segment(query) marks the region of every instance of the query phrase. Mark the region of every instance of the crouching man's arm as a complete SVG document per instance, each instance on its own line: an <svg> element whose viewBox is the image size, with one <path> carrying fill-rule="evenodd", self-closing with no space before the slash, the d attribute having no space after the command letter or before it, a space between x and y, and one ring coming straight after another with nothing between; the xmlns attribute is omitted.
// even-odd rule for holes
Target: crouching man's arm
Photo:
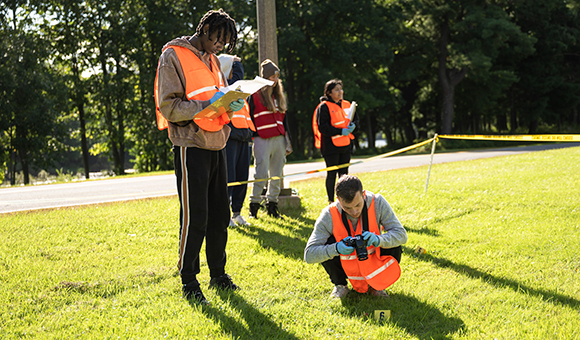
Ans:
<svg viewBox="0 0 580 340"><path fill-rule="evenodd" d="M314 229L307 243L304 253L304 259L308 264L316 263L320 263L331 259L339 255L336 242L329 244L327 244L328 239L333 236L332 216L328 207L326 207L321 214L315 223Z"/></svg>

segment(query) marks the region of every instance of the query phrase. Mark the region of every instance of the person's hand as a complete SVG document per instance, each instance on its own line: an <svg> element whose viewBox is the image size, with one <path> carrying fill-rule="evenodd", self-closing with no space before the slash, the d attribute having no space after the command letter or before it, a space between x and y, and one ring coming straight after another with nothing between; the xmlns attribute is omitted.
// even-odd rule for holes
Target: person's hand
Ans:
<svg viewBox="0 0 580 340"><path fill-rule="evenodd" d="M344 136L347 136L352 132L347 128L343 128L341 133L343 137Z"/></svg>
<svg viewBox="0 0 580 340"><path fill-rule="evenodd" d="M372 246L378 247L380 242L379 237L375 234L368 231L364 231L362 234L363 238L367 243L367 245L374 245Z"/></svg>
<svg viewBox="0 0 580 340"><path fill-rule="evenodd" d="M347 128L348 129L350 133L352 133L356 127L356 125L352 122L350 122Z"/></svg>
<svg viewBox="0 0 580 340"><path fill-rule="evenodd" d="M336 248L339 253L343 255L347 255L352 253L355 250L354 247L353 247L346 245L345 240L353 238L349 236L348 236L341 241L337 242L337 244Z"/></svg>
<svg viewBox="0 0 580 340"><path fill-rule="evenodd" d="M238 99L237 101L233 101L229 106L231 110L235 112L240 110L243 108L244 104L244 100L242 99Z"/></svg>
<svg viewBox="0 0 580 340"><path fill-rule="evenodd" d="M210 104L214 103L216 101L224 95L224 93L220 91L216 92L212 97L211 99L210 97Z"/></svg>

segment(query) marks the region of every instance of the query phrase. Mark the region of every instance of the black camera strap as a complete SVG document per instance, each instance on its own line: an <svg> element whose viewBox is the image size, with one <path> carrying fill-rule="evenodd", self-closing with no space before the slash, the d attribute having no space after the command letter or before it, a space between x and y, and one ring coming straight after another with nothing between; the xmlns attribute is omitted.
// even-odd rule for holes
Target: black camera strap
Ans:
<svg viewBox="0 0 580 340"><path fill-rule="evenodd" d="M363 231L369 231L368 220L368 212L366 202L363 197L363 208L361 216L362 220L362 228L361 235ZM348 218L346 213L343 208L342 210L342 214L341 215L343 224L349 236L353 236L351 233L351 228L349 228L350 222L349 224ZM356 226L357 228L356 224L354 228L355 235L356 233Z"/></svg>

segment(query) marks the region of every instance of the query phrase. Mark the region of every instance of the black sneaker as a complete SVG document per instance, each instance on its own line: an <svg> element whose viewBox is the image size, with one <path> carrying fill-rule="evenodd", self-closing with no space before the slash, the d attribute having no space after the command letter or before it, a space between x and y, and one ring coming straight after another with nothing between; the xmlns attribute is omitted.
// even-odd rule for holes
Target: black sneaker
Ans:
<svg viewBox="0 0 580 340"><path fill-rule="evenodd" d="M272 217L280 219L284 219L283 218L280 214L279 210L277 206L277 203L273 202L269 202L268 204L267 202L267 214Z"/></svg>
<svg viewBox="0 0 580 340"><path fill-rule="evenodd" d="M231 278L228 274L224 274L220 276L215 278L211 278L209 285L210 288L214 288L228 290L236 290L240 289L239 287L232 282Z"/></svg>
<svg viewBox="0 0 580 340"><path fill-rule="evenodd" d="M257 218L259 209L262 208L262 207L260 203L250 203L249 210L249 217L252 218Z"/></svg>
<svg viewBox="0 0 580 340"><path fill-rule="evenodd" d="M193 286L184 284L182 288L183 293L183 297L189 300L205 305L209 304L209 301L206 299L201 290L199 284Z"/></svg>

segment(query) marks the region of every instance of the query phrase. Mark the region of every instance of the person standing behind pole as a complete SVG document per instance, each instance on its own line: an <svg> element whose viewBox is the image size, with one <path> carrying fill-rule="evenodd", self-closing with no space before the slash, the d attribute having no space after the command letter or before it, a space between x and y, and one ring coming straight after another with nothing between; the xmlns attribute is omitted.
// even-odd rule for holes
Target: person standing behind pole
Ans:
<svg viewBox="0 0 580 340"><path fill-rule="evenodd" d="M245 103L244 108L236 112L228 125L231 129L230 135L226 145L228 183L235 182L243 182L248 180L249 174L250 159L251 159L249 142L251 141L255 128L249 114L249 106ZM247 191L247 184L240 184L242 185L228 186L228 193L230 200L232 215L229 226L235 226L235 224L246 226L250 224L241 216L241 211ZM223 54L218 57L220 61L224 75L228 78L228 84L230 85L244 78L244 71L243 66L239 57L226 54Z"/></svg>
<svg viewBox="0 0 580 340"><path fill-rule="evenodd" d="M315 146L320 149L327 167L350 163L352 148L352 142L355 138L352 134L358 123L358 118L356 112L352 122L348 120L345 110L351 107L351 103L343 99L343 84L341 80L337 79L333 79L325 83L324 94L320 99L321 103L317 107L314 112L312 124L315 138ZM326 184L326 188L329 204L334 203L334 188L337 176L339 177L348 173L348 167L344 167L336 170L327 171Z"/></svg>
<svg viewBox="0 0 580 340"><path fill-rule="evenodd" d="M235 111L239 111L243 106L243 100L232 101L219 117L212 119L195 116L224 94L217 89L225 86L225 78L220 69L220 63L215 55L229 44L227 50L232 51L236 45L237 33L235 21L221 9L208 11L200 21L194 35L174 39L166 44L160 57L155 85L155 95L158 129L168 128L168 135L173 144L175 170L180 206L180 227L178 268L182 283L183 297L204 304L208 303L201 290L197 276L200 272L200 251L205 238L206 256L211 278L209 286L213 288L235 290L239 288L225 272L227 233L230 215L227 187L227 176L225 147L230 130L226 125Z"/></svg>
<svg viewBox="0 0 580 340"><path fill-rule="evenodd" d="M287 104L280 78L280 71L276 64L267 58L260 65L260 76L274 82L273 86L265 86L259 91L249 97L250 114L256 128L253 140L253 154L255 162L255 179L264 179L276 176L282 176L286 158L286 144L285 135L288 131L285 127L285 115L287 108ZM277 206L282 180L277 178L269 181L258 181L253 183L252 193L250 197L250 218L256 218L262 201L261 197L264 187L268 184L266 203L268 215L277 218L281 217Z"/></svg>

